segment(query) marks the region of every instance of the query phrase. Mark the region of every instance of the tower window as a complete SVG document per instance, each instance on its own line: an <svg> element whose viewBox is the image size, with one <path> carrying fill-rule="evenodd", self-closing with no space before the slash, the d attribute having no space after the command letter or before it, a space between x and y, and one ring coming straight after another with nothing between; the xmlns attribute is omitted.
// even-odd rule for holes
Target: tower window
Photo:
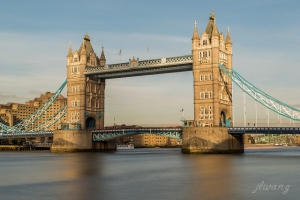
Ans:
<svg viewBox="0 0 300 200"><path fill-rule="evenodd" d="M203 76L201 75L200 77L200 81L203 81Z"/></svg>
<svg viewBox="0 0 300 200"><path fill-rule="evenodd" d="M207 52L203 52L203 57L207 57Z"/></svg>
<svg viewBox="0 0 300 200"><path fill-rule="evenodd" d="M207 40L203 40L203 45L207 45Z"/></svg>
<svg viewBox="0 0 300 200"><path fill-rule="evenodd" d="M74 66L76 67L72 67L72 72L74 73L79 72L79 66Z"/></svg>
<svg viewBox="0 0 300 200"><path fill-rule="evenodd" d="M200 95L200 99L204 99L204 92L201 92Z"/></svg>
<svg viewBox="0 0 300 200"><path fill-rule="evenodd" d="M205 94L205 99L209 98L209 93L207 91Z"/></svg>

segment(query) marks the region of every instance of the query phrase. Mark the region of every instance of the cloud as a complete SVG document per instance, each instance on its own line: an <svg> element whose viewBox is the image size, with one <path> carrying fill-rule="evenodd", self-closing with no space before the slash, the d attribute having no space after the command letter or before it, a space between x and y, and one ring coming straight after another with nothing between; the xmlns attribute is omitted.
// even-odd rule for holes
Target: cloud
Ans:
<svg viewBox="0 0 300 200"><path fill-rule="evenodd" d="M1 92L0 93L0 97L1 101L0 103L5 104L9 102L22 103L26 103L21 101L25 101L29 100L28 97L21 96L14 94L8 94Z"/></svg>

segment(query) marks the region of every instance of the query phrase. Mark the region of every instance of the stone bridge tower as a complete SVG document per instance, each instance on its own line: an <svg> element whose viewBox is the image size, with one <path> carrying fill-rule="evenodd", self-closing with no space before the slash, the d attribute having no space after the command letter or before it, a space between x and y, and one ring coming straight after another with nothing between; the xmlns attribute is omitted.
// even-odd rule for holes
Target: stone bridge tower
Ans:
<svg viewBox="0 0 300 200"><path fill-rule="evenodd" d="M83 130L104 128L104 108L105 86L105 79L98 79L97 76L86 76L84 73L86 68L96 66L104 66L106 62L103 46L100 58L99 58L94 51L88 34L85 34L81 45L79 50L73 52L71 44L69 50L67 57L67 95L68 99L67 122L69 123L70 129L74 129L79 128Z"/></svg>
<svg viewBox="0 0 300 200"><path fill-rule="evenodd" d="M226 40L223 33L219 33L214 15L211 12L207 26L203 33L199 36L195 21L194 32L192 38L193 71L194 85L194 123L198 126L211 127L232 126L232 81L223 73L221 71L218 65L219 62L230 70L232 70L232 43L230 38L229 29L227 31Z"/></svg>
<svg viewBox="0 0 300 200"><path fill-rule="evenodd" d="M226 37L221 33L219 33L216 23L216 20L213 13L211 12L207 26L203 33L199 36L197 28L195 24L192 40L193 72L194 86L194 127L184 127L182 137L182 153L244 153L243 136L241 135L232 135L228 133L228 128L226 127L232 126L232 82L220 69L218 65L220 63L231 71L232 69L232 44L228 28Z"/></svg>
<svg viewBox="0 0 300 200"><path fill-rule="evenodd" d="M86 76L84 73L86 68L97 66L104 66L106 63L103 46L102 49L101 56L98 58L91 44L89 35L85 34L79 50L72 51L72 46L70 45L67 57L67 98L68 103L67 114L67 124L59 130L55 130L53 136L53 142L50 148L51 152L67 152L90 151L95 151L103 149L116 149L116 140L107 141L94 145L92 141L92 129L100 129L104 128L104 113L105 79L100 79L96 76Z"/></svg>

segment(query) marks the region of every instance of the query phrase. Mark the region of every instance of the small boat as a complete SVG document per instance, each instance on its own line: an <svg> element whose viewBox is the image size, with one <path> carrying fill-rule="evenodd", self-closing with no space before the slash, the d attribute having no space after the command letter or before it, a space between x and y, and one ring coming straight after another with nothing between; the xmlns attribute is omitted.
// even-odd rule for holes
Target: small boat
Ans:
<svg viewBox="0 0 300 200"><path fill-rule="evenodd" d="M120 149L134 149L134 144L117 144L117 150Z"/></svg>

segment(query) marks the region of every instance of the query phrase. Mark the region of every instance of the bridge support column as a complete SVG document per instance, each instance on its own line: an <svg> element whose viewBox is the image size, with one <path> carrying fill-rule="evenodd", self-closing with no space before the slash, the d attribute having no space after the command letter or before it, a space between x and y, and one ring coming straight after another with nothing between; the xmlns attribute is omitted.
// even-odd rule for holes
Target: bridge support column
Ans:
<svg viewBox="0 0 300 200"><path fill-rule="evenodd" d="M92 135L91 131L85 130L55 130L53 136L53 142L51 147L50 148L51 152L75 152L88 151L92 151Z"/></svg>
<svg viewBox="0 0 300 200"><path fill-rule="evenodd" d="M116 151L116 147L117 145L116 140L111 140L107 141L103 141L93 142L93 151Z"/></svg>
<svg viewBox="0 0 300 200"><path fill-rule="evenodd" d="M228 153L243 153L244 151L243 135L232 135L228 133L228 129L225 127L193 127L189 128L183 128L182 139L182 153L190 154L193 153L213 153L217 154Z"/></svg>

